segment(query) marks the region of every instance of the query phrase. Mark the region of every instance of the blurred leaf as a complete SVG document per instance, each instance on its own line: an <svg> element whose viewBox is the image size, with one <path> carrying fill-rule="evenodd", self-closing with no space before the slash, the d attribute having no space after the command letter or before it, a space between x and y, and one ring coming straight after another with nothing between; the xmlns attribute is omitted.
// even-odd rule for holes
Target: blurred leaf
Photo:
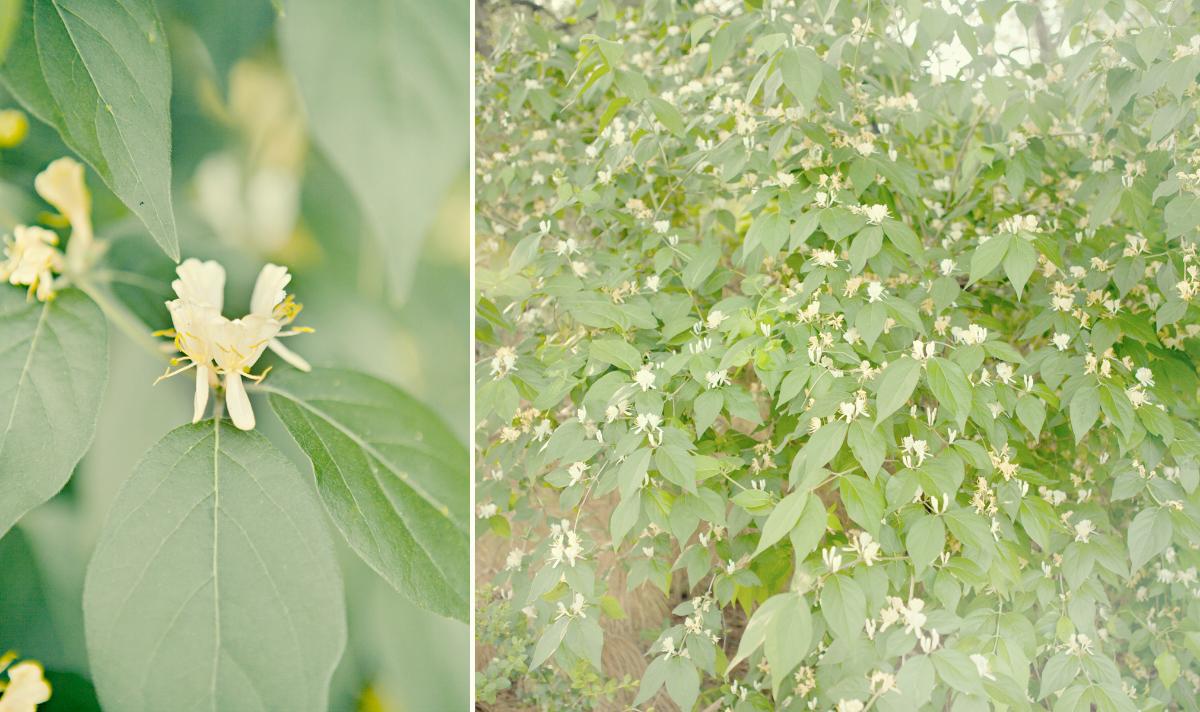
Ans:
<svg viewBox="0 0 1200 712"><path fill-rule="evenodd" d="M153 4L146 0L25 0L23 13L9 53L0 70L3 81L29 111L58 130L66 144L84 158L132 211L137 213L172 260L180 257L171 197L171 127L169 109L171 74L165 35Z"/></svg>
<svg viewBox="0 0 1200 712"><path fill-rule="evenodd" d="M267 381L261 389L270 394L271 406L313 463L319 493L329 513L354 550L411 602L440 614L466 621L469 600L468 453L438 418L423 405L389 383L349 370L316 369L310 374L284 370Z"/></svg>
<svg viewBox="0 0 1200 712"><path fill-rule="evenodd" d="M102 712L95 689L90 681L75 673L48 669L44 675L52 687L52 698L38 707L38 712Z"/></svg>
<svg viewBox="0 0 1200 712"><path fill-rule="evenodd" d="M160 4L168 15L173 15L190 27L202 40L212 61L218 84L223 91L227 89L230 70L236 61L244 56L257 45L261 43L272 27L276 14L269 0L163 0Z"/></svg>
<svg viewBox="0 0 1200 712"><path fill-rule="evenodd" d="M4 285L0 287L0 424L0 513L0 537L27 512L50 498L62 488L93 439L101 396L107 377L108 360L106 326L100 310L87 296L76 290L60 291L53 300L44 303L27 300L25 291Z"/></svg>
<svg viewBox="0 0 1200 712"><path fill-rule="evenodd" d="M150 237L140 230L132 230L122 234L114 235L109 243L105 258L112 293L136 316L152 330L168 328L171 324L170 314L165 305L165 301L176 298L170 283L176 278L175 264L154 249Z"/></svg>
<svg viewBox="0 0 1200 712"><path fill-rule="evenodd" d="M19 23L21 15L21 0L0 0L0 63L5 58Z"/></svg>
<svg viewBox="0 0 1200 712"><path fill-rule="evenodd" d="M64 657L64 646L58 634L47 597L47 592L36 556L25 533L18 527L13 527L0 541L0 569L5 573L0 578L0 649L16 651L21 657L34 658L44 665L56 666Z"/></svg>
<svg viewBox="0 0 1200 712"><path fill-rule="evenodd" d="M83 602L93 676L106 708L130 712L175 709L244 709L251 700L269 701L273 709L325 711L330 679L347 640L341 579L320 513L299 473L262 435L208 420L174 429L152 448L118 494L89 567Z"/></svg>
<svg viewBox="0 0 1200 712"><path fill-rule="evenodd" d="M421 244L435 216L439 202L454 178L466 170L469 135L469 69L463 48L468 40L469 6L465 1L409 0L356 0L348 5L317 0L287 0L279 25L282 54L296 78L315 139L352 187L386 253L394 295L407 294Z"/></svg>

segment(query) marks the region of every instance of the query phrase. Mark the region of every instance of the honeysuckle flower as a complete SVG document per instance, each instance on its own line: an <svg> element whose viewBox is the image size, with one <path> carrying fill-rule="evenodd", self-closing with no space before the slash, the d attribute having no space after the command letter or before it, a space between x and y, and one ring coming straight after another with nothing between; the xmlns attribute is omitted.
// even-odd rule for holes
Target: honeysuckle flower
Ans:
<svg viewBox="0 0 1200 712"><path fill-rule="evenodd" d="M23 661L7 669L8 683L0 697L0 712L35 712L37 705L46 702L50 699L52 690L50 684L45 680L42 667L38 663L31 661Z"/></svg>
<svg viewBox="0 0 1200 712"><path fill-rule="evenodd" d="M655 388L655 381L656 377L653 371L653 366L650 364L645 364L634 374L634 382L640 387L643 392Z"/></svg>
<svg viewBox="0 0 1200 712"><path fill-rule="evenodd" d="M72 229L71 238L67 248L71 268L78 269L82 267L93 240L93 230L91 220L91 197L84 180L84 167L78 162L68 156L52 161L35 179L34 186L38 194L55 208L69 223Z"/></svg>
<svg viewBox="0 0 1200 712"><path fill-rule="evenodd" d="M1087 543L1090 539L1091 534L1095 532L1095 528L1092 522L1088 519L1082 519L1074 525L1075 539L1076 542Z"/></svg>
<svg viewBox="0 0 1200 712"><path fill-rule="evenodd" d="M195 367L197 371L193 416L193 422L199 422L206 407L210 388L223 376L227 409L236 427L245 430L254 429L255 418L241 377L261 380L263 374L252 376L249 371L268 347L299 370L310 370L309 363L279 343L279 338L309 331L306 327L282 331L283 327L291 323L302 308L283 290L292 278L285 268L268 263L260 272L252 294L250 314L232 321L222 315L225 271L218 263L190 258L177 268L178 279L171 284L178 297L166 303L171 314L176 348L183 354L173 365L186 361L188 365L174 371L168 371L160 380Z"/></svg>
<svg viewBox="0 0 1200 712"><path fill-rule="evenodd" d="M1059 351L1063 351L1069 346L1071 338L1070 335L1059 332L1056 332L1052 338L1052 343Z"/></svg>
<svg viewBox="0 0 1200 712"><path fill-rule="evenodd" d="M886 294L884 287L879 281L872 281L867 284L868 302L873 303L881 301Z"/></svg>
<svg viewBox="0 0 1200 712"><path fill-rule="evenodd" d="M28 286L30 294L35 295L38 300L45 301L53 297L53 272L63 270L63 256L56 248L58 237L54 232L40 227L19 225L14 228L13 236L5 240L5 261L0 264L0 279L8 280L10 284Z"/></svg>
<svg viewBox="0 0 1200 712"><path fill-rule="evenodd" d="M493 377L498 378L502 378L511 372L516 370L516 364L518 356L515 350L511 347L505 346L501 346L496 350L491 360L490 372Z"/></svg>
<svg viewBox="0 0 1200 712"><path fill-rule="evenodd" d="M976 668L977 672L981 678L994 681L996 678L991 672L989 660L984 656L980 654L971 654L969 658Z"/></svg>

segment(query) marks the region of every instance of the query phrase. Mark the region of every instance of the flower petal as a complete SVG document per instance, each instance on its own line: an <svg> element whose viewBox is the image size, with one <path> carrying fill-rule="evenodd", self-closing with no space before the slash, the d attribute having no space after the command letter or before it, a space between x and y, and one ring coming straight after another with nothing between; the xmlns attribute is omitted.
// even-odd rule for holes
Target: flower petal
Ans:
<svg viewBox="0 0 1200 712"><path fill-rule="evenodd" d="M202 261L190 257L177 268L179 279L172 281L172 287L180 299L197 305L213 307L219 312L223 306L223 297L226 275L224 268L215 261Z"/></svg>
<svg viewBox="0 0 1200 712"><path fill-rule="evenodd" d="M34 182L37 193L67 218L73 229L89 240L93 233L90 219L91 199L84 181L83 165L68 156L52 161L47 168L37 175Z"/></svg>
<svg viewBox="0 0 1200 712"><path fill-rule="evenodd" d="M256 281L251 300L251 314L270 317L275 307L286 297L285 288L292 279L286 267L268 263L262 269Z"/></svg>
<svg viewBox="0 0 1200 712"><path fill-rule="evenodd" d="M305 372L311 371L311 365L302 357L283 345L279 339L272 339L267 346L285 361L298 369Z"/></svg>
<svg viewBox="0 0 1200 712"><path fill-rule="evenodd" d="M197 365L197 371L196 384L194 396L194 406L193 423L200 422L206 408L210 389L209 377L210 371L208 365Z"/></svg>
<svg viewBox="0 0 1200 712"><path fill-rule="evenodd" d="M227 410L235 426L242 430L252 430L255 426L255 417L247 394L239 372L231 372L226 375L225 381Z"/></svg>

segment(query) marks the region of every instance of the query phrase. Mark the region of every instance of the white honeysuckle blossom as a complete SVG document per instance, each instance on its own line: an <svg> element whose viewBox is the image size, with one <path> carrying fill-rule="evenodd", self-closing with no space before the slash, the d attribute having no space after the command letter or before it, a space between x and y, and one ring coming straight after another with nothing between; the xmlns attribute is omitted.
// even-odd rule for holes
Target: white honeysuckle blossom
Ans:
<svg viewBox="0 0 1200 712"><path fill-rule="evenodd" d="M12 236L5 239L5 260L0 263L0 278L14 285L29 286L29 293L42 302L53 297L55 287L53 274L72 270L80 273L86 268L92 252L93 234L91 220L91 198L84 180L83 165L71 158L65 157L53 161L35 177L34 186L39 196L54 207L72 228L66 257L56 248L60 240L55 232L41 227L22 225L14 226Z"/></svg>
<svg viewBox="0 0 1200 712"><path fill-rule="evenodd" d="M63 255L57 250L58 236L54 232L40 227L19 225L14 228L14 235L5 241L5 261L0 264L0 279L7 280L11 285L28 286L29 292L42 302L53 297L53 273L63 271Z"/></svg>
<svg viewBox="0 0 1200 712"><path fill-rule="evenodd" d="M640 387L643 392L655 388L655 383L656 377L654 373L652 364L645 364L634 375L634 382Z"/></svg>
<svg viewBox="0 0 1200 712"><path fill-rule="evenodd" d="M877 281L872 281L867 284L868 302L873 303L881 301L886 294L886 292L882 284Z"/></svg>
<svg viewBox="0 0 1200 712"><path fill-rule="evenodd" d="M996 679L991 670L989 660L983 655L977 653L969 655L969 658L976 668L977 672L981 678L994 681Z"/></svg>
<svg viewBox="0 0 1200 712"><path fill-rule="evenodd" d="M176 348L185 355L171 363L189 362L182 368L167 372L160 380L193 368L197 370L193 415L193 423L200 420L207 405L210 387L217 385L220 376L224 377L225 399L230 417L238 429L249 430L255 427L255 418L242 379L260 380L266 374L250 375L250 369L268 347L299 370L310 371L308 362L281 344L279 338L312 331L299 327L286 331L281 330L292 322L301 309L284 290L291 278L286 268L271 264L265 265L258 277L252 294L250 313L241 318L230 320L222 315L225 269L218 263L190 258L177 268L178 278L171 284L178 297L166 303L172 317L173 329L164 333L174 336Z"/></svg>

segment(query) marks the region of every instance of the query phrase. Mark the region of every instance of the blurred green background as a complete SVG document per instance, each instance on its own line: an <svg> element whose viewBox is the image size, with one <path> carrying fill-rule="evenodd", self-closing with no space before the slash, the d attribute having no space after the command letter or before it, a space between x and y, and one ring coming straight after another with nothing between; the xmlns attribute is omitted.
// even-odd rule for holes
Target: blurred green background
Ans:
<svg viewBox="0 0 1200 712"><path fill-rule="evenodd" d="M183 256L218 259L228 269L227 313L244 310L257 271L268 261L287 265L295 275L289 289L305 307L297 322L317 332L291 339L288 345L315 364L353 367L398 384L433 407L465 442L468 434L469 387L469 6L466 1L356 0L347 3L275 2L264 0L159 0L173 60L173 190ZM56 695L42 710L98 710L90 689L80 602L86 565L115 493L148 448L190 417L192 379L183 377L152 385L164 362L110 326L110 377L94 443L62 494L29 515L0 542L0 650L13 649L44 664ZM331 710L391 712L466 708L469 703L469 628L411 606L352 554L330 524L345 576L350 639L331 694ZM143 227L89 169L97 235L112 240L106 262L112 293L146 333L171 326L165 307L174 268ZM48 210L32 191L33 176L59 155L72 155L53 130L30 117L29 135L16 147L0 150L0 235ZM311 478L311 465L266 407L255 400L260 429ZM20 107L0 88L0 109Z"/></svg>

